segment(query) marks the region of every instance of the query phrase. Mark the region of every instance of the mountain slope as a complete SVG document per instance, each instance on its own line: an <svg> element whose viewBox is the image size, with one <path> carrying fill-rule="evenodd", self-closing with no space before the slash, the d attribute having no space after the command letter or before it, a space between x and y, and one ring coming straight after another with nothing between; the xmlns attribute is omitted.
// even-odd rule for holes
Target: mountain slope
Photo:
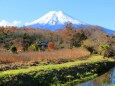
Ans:
<svg viewBox="0 0 115 86"><path fill-rule="evenodd" d="M78 26L79 27L81 25L87 25L87 24L77 20L78 19L74 19L62 13L64 12L60 11L57 11L59 12L53 11L51 11L42 17L32 22L27 24L27 26L35 28L43 28L51 30L56 30L60 28L64 28L66 23L71 22L75 27Z"/></svg>
<svg viewBox="0 0 115 86"><path fill-rule="evenodd" d="M65 28L65 24L69 22L72 23L73 27L79 28L83 26L83 27L87 26L91 26L91 25L80 21L76 19L72 18L71 17L66 15L61 11L55 12L57 11L51 11L49 12L42 17L37 19L37 20L34 21L30 23L26 24L26 27L38 28L42 28L47 30L51 30L55 31L61 28ZM101 29L109 34L115 33L115 31L113 30L107 29L103 27L99 26Z"/></svg>
<svg viewBox="0 0 115 86"><path fill-rule="evenodd" d="M100 28L108 34L111 35L111 34L115 34L115 30L111 30L103 27L101 25Z"/></svg>

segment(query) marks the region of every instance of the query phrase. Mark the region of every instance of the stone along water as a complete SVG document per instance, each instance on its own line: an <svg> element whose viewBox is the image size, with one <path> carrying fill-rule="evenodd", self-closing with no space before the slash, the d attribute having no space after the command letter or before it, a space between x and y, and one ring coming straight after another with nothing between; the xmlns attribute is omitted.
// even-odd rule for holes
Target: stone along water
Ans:
<svg viewBox="0 0 115 86"><path fill-rule="evenodd" d="M74 86L115 86L115 67L108 72L90 81L88 81Z"/></svg>

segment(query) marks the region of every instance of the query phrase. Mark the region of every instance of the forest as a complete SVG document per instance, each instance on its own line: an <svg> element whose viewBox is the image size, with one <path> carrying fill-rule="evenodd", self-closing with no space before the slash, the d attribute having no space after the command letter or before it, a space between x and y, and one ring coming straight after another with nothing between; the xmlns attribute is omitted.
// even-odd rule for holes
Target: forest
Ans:
<svg viewBox="0 0 115 86"><path fill-rule="evenodd" d="M22 27L21 28L12 26L8 27L0 27L0 50L4 50L4 49L9 51L13 53L23 52L28 51L41 51L52 50L56 50L68 48L69 49L81 47L86 49L92 54L96 53L99 54L104 55L104 53L109 52L109 53L114 52L115 46L115 34L108 35L107 33L102 30L97 26L86 26L78 28L74 28L71 23L67 23L65 27L66 28L60 29L57 31L53 31L41 29L37 29Z"/></svg>
<svg viewBox="0 0 115 86"><path fill-rule="evenodd" d="M114 57L115 55L115 34L113 34L109 35L97 26L85 26L78 28L74 28L71 23L67 23L65 26L65 28L60 29L56 31L47 30L39 28L38 29L23 27L16 27L12 26L8 27L0 27L0 63L11 63L22 62L26 63L28 62L33 64L41 62L45 62L44 61L49 63L53 62L54 63L61 63L66 62L80 58L87 58L91 56L92 55L97 54L103 56L103 58L108 57ZM2 71L4 67L1 67Z"/></svg>

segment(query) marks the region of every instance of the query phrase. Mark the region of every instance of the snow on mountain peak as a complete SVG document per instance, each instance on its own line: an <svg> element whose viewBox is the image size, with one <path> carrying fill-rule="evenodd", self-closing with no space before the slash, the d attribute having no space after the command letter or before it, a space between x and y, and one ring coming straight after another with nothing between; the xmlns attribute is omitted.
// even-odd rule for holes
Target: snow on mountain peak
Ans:
<svg viewBox="0 0 115 86"><path fill-rule="evenodd" d="M49 25L53 25L64 24L68 22L72 22L70 23L75 24L81 25L79 24L86 24L82 22L81 22L66 15L61 11L51 11L47 13L47 14L40 18L30 23L27 24L30 25L36 24Z"/></svg>
<svg viewBox="0 0 115 86"><path fill-rule="evenodd" d="M90 26L90 24L85 23L78 20L70 17L71 16L68 16L61 11L51 11L49 12L42 17L30 23L26 23L26 25L24 26L28 27L37 28L37 29L41 28L47 30L51 30L55 31L61 29L59 28L63 29L62 28L64 29L65 28L65 24L69 22L72 23L73 27L78 28L85 26ZM109 30L105 28L102 28L102 29L110 34L114 33L113 32L112 30Z"/></svg>

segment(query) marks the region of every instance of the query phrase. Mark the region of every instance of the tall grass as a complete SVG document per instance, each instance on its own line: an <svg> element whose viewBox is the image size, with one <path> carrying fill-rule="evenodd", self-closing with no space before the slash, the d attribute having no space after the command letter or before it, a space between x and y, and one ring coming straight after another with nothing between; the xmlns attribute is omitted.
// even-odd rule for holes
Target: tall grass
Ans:
<svg viewBox="0 0 115 86"><path fill-rule="evenodd" d="M0 51L0 63L5 63L18 62L23 60L20 58L18 58L18 56L7 51Z"/></svg>
<svg viewBox="0 0 115 86"><path fill-rule="evenodd" d="M33 51L29 52L24 52L16 54L13 54L6 51L2 52L4 51L0 51L0 62L19 62L23 61L21 62L34 61L53 61L68 60L74 60L80 58L86 57L90 55L90 54L86 49L82 48L74 48L72 49L67 49L55 50L47 51L49 50L43 51L35 51L37 52Z"/></svg>

